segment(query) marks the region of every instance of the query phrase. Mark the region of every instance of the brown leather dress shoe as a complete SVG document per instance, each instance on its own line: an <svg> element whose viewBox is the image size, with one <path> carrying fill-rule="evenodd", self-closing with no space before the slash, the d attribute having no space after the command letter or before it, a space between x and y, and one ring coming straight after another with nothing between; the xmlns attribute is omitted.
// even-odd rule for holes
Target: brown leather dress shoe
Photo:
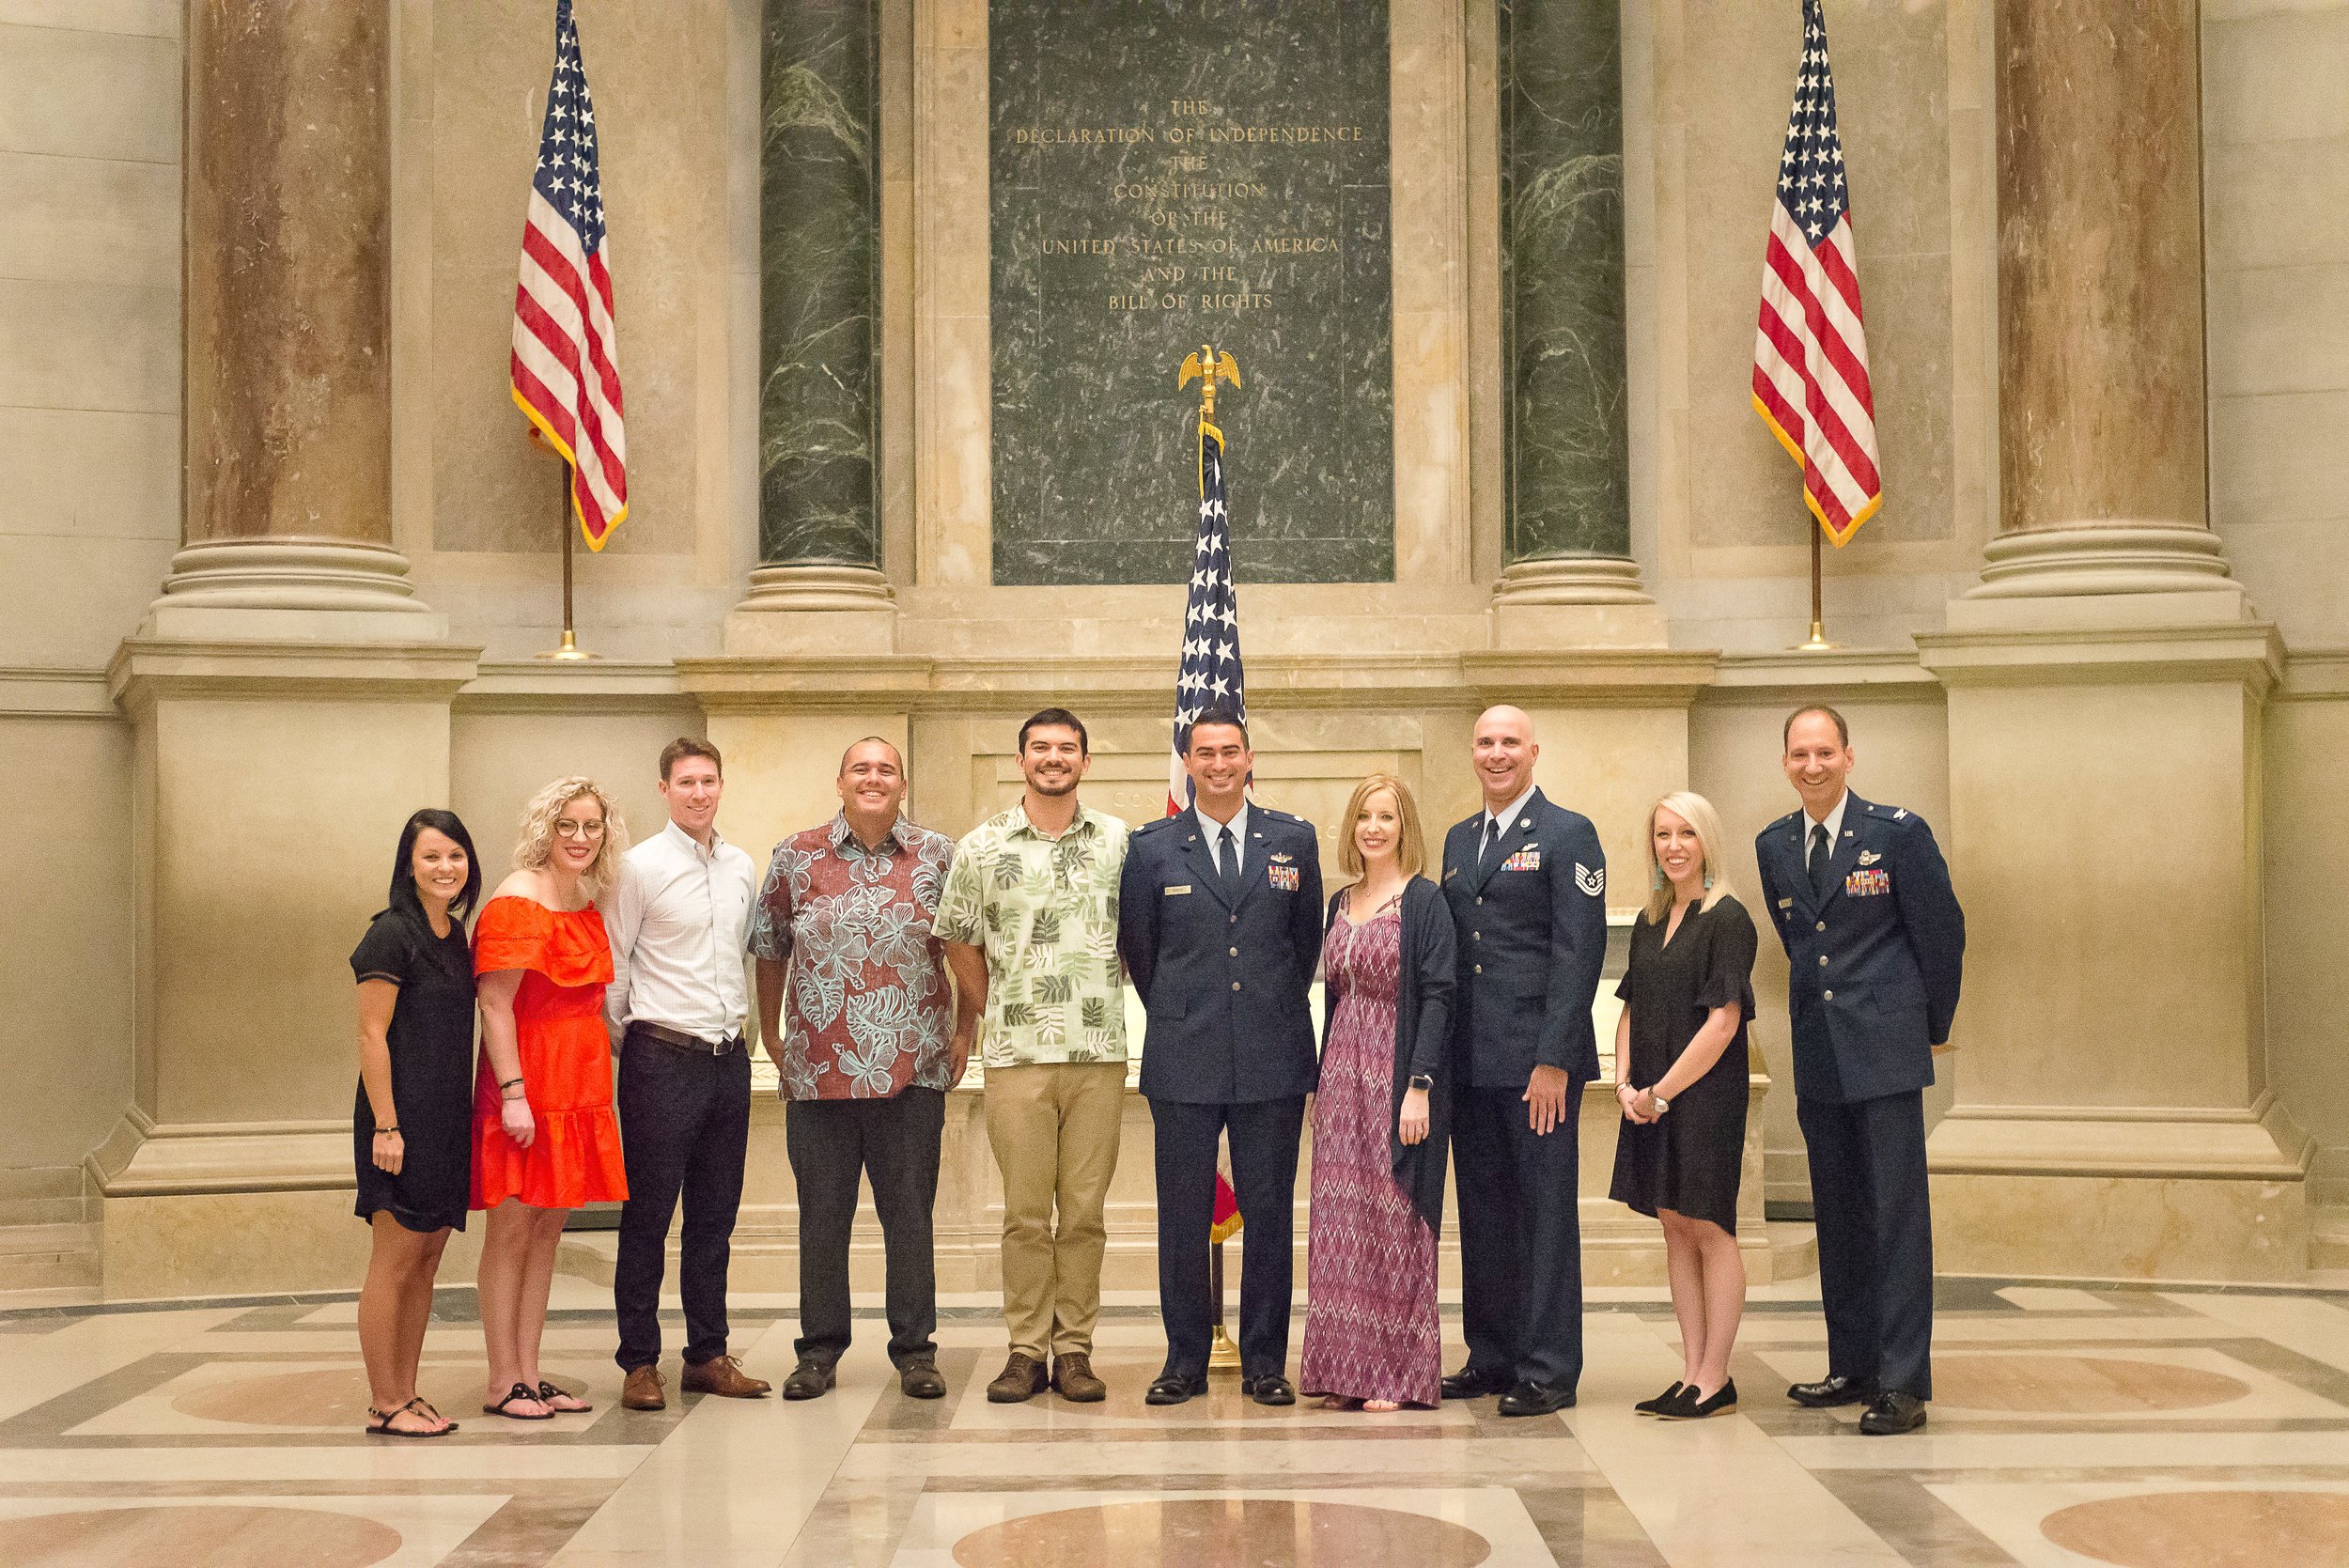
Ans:
<svg viewBox="0 0 2349 1568"><path fill-rule="evenodd" d="M628 1373L621 1398L622 1406L630 1410L654 1411L665 1409L665 1399L661 1375L657 1366L649 1363L633 1368Z"/></svg>
<svg viewBox="0 0 2349 1568"><path fill-rule="evenodd" d="M1051 1373L1051 1385L1065 1399L1077 1403L1097 1403L1106 1399L1106 1384L1093 1373L1087 1352L1070 1352L1055 1357Z"/></svg>
<svg viewBox="0 0 2349 1568"><path fill-rule="evenodd" d="M771 1385L766 1381L750 1376L741 1371L736 1358L730 1355L716 1357L706 1362L686 1364L681 1384L685 1391L710 1394L731 1398L762 1398L770 1391Z"/></svg>
<svg viewBox="0 0 2349 1568"><path fill-rule="evenodd" d="M1009 1356L1003 1373L988 1386L987 1396L990 1403L1003 1404L1021 1403L1043 1391L1048 1386L1049 1379L1043 1363L1022 1352L1013 1351Z"/></svg>

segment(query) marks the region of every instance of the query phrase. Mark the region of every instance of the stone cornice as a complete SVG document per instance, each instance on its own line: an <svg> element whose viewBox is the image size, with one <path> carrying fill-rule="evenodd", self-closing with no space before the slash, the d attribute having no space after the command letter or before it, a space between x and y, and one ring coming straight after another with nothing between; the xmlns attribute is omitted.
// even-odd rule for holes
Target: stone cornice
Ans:
<svg viewBox="0 0 2349 1568"><path fill-rule="evenodd" d="M476 675L458 692L454 706L460 712L569 712L590 707L598 713L674 709L685 696L675 664L668 660L597 660L569 662L537 660L481 661Z"/></svg>
<svg viewBox="0 0 2349 1568"><path fill-rule="evenodd" d="M2339 700L2349 696L2349 647L2337 646L2291 650L2286 657L2281 686L2276 694L2281 700Z"/></svg>
<svg viewBox="0 0 2349 1568"><path fill-rule="evenodd" d="M1921 663L1946 686L2026 686L2238 680L2255 699L2262 698L2280 680L2284 667L2284 645L2274 626L2257 621L2179 626L1974 630L1917 634Z"/></svg>
<svg viewBox="0 0 2349 1568"><path fill-rule="evenodd" d="M39 718L117 719L119 715L110 694L105 675L98 670L0 665L0 718Z"/></svg>
<svg viewBox="0 0 2349 1568"><path fill-rule="evenodd" d="M122 643L106 670L106 688L114 700L130 709L163 696L328 696L337 700L449 698L476 675L480 647L436 642L290 643L132 638Z"/></svg>

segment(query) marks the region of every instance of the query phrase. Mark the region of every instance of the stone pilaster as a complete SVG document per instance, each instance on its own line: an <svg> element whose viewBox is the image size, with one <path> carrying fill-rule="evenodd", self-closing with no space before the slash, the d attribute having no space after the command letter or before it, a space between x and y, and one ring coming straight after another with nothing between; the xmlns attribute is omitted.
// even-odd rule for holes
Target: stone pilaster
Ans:
<svg viewBox="0 0 2349 1568"><path fill-rule="evenodd" d="M881 567L878 504L878 327L879 302L879 20L877 0L768 0L763 25L759 566L725 632L729 652L771 653L821 646L844 635L887 640L894 627L894 597Z"/></svg>
<svg viewBox="0 0 2349 1568"><path fill-rule="evenodd" d="M1618 8L1602 0L1501 0L1499 9L1504 462L1504 571L1495 590L1496 637L1502 643L1662 641L1662 621L1643 589L1629 540L1622 90Z"/></svg>
<svg viewBox="0 0 2349 1568"><path fill-rule="evenodd" d="M2282 663L2275 629L2256 622L2206 523L2198 17L2193 0L2114 8L2085 0L2001 0L1998 7L2001 524L1978 586L1950 608L1948 631L1917 638L1923 662L1948 688L1952 869L1969 918L1968 972L1950 1059L1955 1101L1929 1140L1938 1265L1954 1272L2292 1281L2307 1269L2309 1141L2265 1086L2261 782L2263 706ZM2158 801L2159 832L2147 837L2147 801Z"/></svg>

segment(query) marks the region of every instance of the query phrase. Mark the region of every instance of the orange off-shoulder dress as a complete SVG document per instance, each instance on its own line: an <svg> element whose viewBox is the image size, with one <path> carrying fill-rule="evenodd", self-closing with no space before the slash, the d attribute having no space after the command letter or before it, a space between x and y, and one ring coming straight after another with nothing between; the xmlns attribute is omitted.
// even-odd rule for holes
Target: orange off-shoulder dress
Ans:
<svg viewBox="0 0 2349 1568"><path fill-rule="evenodd" d="M568 1209L592 1202L626 1199L628 1189L614 1101L610 1046L601 1010L605 987L614 975L609 941L599 912L592 905L577 911L556 911L524 897L505 894L488 902L473 933L475 974L506 970L524 970L514 1006L523 1091L536 1121L536 1138L525 1150L504 1131L497 1075L486 1050L481 1053L474 1111L471 1209L489 1209L513 1195L534 1207Z"/></svg>

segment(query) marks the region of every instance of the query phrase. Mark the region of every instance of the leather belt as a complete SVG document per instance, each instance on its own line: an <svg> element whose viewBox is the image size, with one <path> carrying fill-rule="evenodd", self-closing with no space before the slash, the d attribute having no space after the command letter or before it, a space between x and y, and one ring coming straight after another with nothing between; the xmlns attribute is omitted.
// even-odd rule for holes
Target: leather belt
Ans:
<svg viewBox="0 0 2349 1568"><path fill-rule="evenodd" d="M628 1027L629 1034L639 1034L670 1048L690 1053L723 1056L743 1046L744 1038L739 1034L733 1034L716 1042L663 1025L643 1020L632 1020Z"/></svg>

